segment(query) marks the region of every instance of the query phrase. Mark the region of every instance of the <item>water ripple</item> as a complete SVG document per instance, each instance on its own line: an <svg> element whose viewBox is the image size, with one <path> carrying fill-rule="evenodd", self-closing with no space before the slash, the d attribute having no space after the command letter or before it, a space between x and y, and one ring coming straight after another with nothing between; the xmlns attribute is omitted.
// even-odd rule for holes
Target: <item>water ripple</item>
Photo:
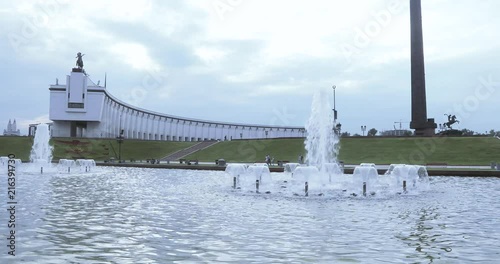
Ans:
<svg viewBox="0 0 500 264"><path fill-rule="evenodd" d="M493 263L500 258L499 236L500 230L498 224L500 205L497 200L500 195L500 180L433 176L430 191L416 195L366 198L338 196L326 197L286 197L279 194L262 195L232 191L224 172L104 168L90 174L19 175L18 254L15 258L26 263L178 263L240 262L251 263L391 263L472 262ZM3 254L0 258L1 263L13 259ZM3 223L0 230L4 234L8 231ZM7 188L2 181L1 189Z"/></svg>

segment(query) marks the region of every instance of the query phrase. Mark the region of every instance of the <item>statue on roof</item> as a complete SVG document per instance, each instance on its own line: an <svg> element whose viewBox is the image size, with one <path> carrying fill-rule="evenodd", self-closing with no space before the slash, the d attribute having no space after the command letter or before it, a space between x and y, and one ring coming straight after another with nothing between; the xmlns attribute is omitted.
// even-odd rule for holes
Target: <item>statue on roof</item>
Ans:
<svg viewBox="0 0 500 264"><path fill-rule="evenodd" d="M76 65L79 69L83 69L84 63L83 65L83 61L82 57L86 54L82 54L80 51L79 53L78 51L77 55L76 59L77 57Z"/></svg>

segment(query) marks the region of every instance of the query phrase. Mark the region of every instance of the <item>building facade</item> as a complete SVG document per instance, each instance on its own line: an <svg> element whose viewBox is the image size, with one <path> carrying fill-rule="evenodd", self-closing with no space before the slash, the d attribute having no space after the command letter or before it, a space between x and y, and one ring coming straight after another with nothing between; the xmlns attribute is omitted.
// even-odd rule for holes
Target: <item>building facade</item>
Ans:
<svg viewBox="0 0 500 264"><path fill-rule="evenodd" d="M393 130L389 130L380 132L380 135L383 136L409 136L413 135L413 132L411 130L401 129L395 129Z"/></svg>
<svg viewBox="0 0 500 264"><path fill-rule="evenodd" d="M3 135L6 136L20 136L20 130L18 129L17 128L16 120L14 119L13 123L9 118L8 126L7 124L7 129L4 129Z"/></svg>
<svg viewBox="0 0 500 264"><path fill-rule="evenodd" d="M279 138L305 137L305 129L301 127L270 126L220 122L173 116L143 109L133 106L119 100L113 96L103 87L92 82L81 68L73 68L71 74L67 76L65 84L50 85L50 104L49 117L52 122L51 133L53 137L117 138L121 133L125 139L176 141L231 140L238 139Z"/></svg>

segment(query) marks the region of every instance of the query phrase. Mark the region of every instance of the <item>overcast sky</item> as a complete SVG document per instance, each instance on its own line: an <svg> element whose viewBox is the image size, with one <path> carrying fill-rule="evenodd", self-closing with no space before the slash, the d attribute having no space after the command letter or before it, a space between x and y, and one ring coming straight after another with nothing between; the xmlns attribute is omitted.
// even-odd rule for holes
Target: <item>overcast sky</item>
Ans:
<svg viewBox="0 0 500 264"><path fill-rule="evenodd" d="M92 80L103 83L107 72L107 90L117 98L142 108L173 115L211 120L269 125L304 126L309 116L312 96L316 89L328 90L333 104L332 85L336 85L336 106L343 131L361 134L361 124L380 131L393 129L395 122L409 122L411 117L410 92L410 33L408 0L317 0L305 1L283 0L216 0L162 1L158 0L108 1L41 0L37 1L3 1L0 5L0 77L2 81L0 101L0 129L6 128L9 119L16 119L23 134L27 133L28 124L48 119L49 103L49 85L54 84L57 77L62 83L75 65L77 51L84 53L84 67ZM427 106L428 116L440 123L446 122L446 114L456 114L461 123L456 128L466 128L481 132L492 129L500 130L500 0L422 0L424 48L426 64ZM402 128L408 128L409 123L402 123Z"/></svg>

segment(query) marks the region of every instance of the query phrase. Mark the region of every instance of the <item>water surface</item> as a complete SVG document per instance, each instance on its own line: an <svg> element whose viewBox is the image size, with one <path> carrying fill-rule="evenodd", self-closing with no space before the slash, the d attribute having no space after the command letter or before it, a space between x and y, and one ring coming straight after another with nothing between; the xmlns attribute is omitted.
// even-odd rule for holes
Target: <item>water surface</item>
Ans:
<svg viewBox="0 0 500 264"><path fill-rule="evenodd" d="M5 245L0 253L0 263L197 263L220 262L249 263L479 263L496 263L500 258L500 202L500 181L496 178L431 177L430 190L414 195L396 195L384 197L352 197L343 195L324 197L285 196L277 193L257 194L246 191L232 191L230 178L223 172L217 172L124 168L99 168L98 172L86 173L22 174L17 176L17 245L15 257L8 256ZM5 238L8 231L5 199L1 199L0 232ZM7 188L5 179L0 184L6 198ZM273 174L275 178L284 174Z"/></svg>

